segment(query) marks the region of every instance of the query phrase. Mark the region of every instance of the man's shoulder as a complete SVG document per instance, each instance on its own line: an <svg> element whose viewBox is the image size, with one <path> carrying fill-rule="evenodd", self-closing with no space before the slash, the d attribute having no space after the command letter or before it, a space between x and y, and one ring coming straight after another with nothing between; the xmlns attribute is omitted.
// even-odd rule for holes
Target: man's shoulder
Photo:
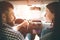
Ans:
<svg viewBox="0 0 60 40"><path fill-rule="evenodd" d="M14 40L22 40L24 38L22 34L20 32L16 31L15 32L12 28L8 27L5 26L5 27L0 28L0 36L1 34L0 39L4 39L9 40L7 39Z"/></svg>

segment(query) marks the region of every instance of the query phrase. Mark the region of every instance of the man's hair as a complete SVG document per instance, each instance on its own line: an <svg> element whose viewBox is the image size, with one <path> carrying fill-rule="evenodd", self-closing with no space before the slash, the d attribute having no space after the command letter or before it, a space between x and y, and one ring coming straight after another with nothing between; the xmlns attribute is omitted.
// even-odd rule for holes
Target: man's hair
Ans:
<svg viewBox="0 0 60 40"><path fill-rule="evenodd" d="M4 12L10 8L14 9L12 8L14 8L13 5L9 2L5 1L1 1L0 4L0 15L3 11Z"/></svg>

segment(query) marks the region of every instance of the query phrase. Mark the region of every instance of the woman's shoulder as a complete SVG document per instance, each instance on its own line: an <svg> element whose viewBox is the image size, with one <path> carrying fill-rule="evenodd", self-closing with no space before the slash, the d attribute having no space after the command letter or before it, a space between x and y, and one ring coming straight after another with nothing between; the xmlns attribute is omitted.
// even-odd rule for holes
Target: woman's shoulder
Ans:
<svg viewBox="0 0 60 40"><path fill-rule="evenodd" d="M50 32L46 34L40 39L43 40L50 40L51 38L51 36L53 32Z"/></svg>

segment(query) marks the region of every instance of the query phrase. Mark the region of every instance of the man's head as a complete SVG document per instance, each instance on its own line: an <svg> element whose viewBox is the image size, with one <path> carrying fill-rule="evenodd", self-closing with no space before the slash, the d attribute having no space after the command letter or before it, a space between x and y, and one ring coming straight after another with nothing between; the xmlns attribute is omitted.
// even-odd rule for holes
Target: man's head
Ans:
<svg viewBox="0 0 60 40"><path fill-rule="evenodd" d="M12 26L13 26L15 22L15 18L13 10L14 8L12 4L8 2L4 1L1 1L0 4L0 13L2 20L3 23L6 23Z"/></svg>

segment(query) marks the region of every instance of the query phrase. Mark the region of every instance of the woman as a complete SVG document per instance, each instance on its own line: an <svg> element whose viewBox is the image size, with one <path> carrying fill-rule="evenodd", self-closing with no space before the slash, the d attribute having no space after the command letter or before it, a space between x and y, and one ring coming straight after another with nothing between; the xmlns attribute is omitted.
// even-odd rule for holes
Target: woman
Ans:
<svg viewBox="0 0 60 40"><path fill-rule="evenodd" d="M55 2L48 4L46 7L46 15L45 15L48 22L51 22L53 27L52 28L52 32L51 32L47 34L43 37L42 36L41 40L60 40L60 2Z"/></svg>

